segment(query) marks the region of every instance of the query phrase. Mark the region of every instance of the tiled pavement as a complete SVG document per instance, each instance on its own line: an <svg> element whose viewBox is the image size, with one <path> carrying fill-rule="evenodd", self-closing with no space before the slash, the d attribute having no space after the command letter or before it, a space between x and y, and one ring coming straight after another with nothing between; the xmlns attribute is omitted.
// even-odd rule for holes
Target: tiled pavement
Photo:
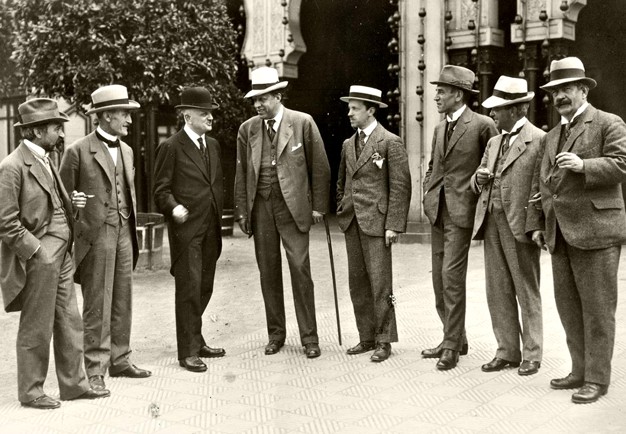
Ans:
<svg viewBox="0 0 626 434"><path fill-rule="evenodd" d="M542 255L542 291L544 302L545 355L539 374L520 378L514 369L492 374L481 373L480 365L494 357L495 345L485 300L482 246L472 246L470 260L467 325L470 350L456 369L446 372L436 371L435 360L421 359L419 350L439 343L442 331L435 311L430 279L430 246L397 244L394 248L394 282L400 342L394 345L392 358L381 364L370 363L369 354L348 357L344 350L358 341L347 288L346 253L342 235L333 229L333 244L340 305L343 346L338 345L327 247L322 226L312 232L311 251L322 354L318 359L306 360L299 345L291 296L287 295L288 340L283 350L275 356L264 356L263 349L266 339L264 316L251 240L238 233L224 240L224 251L219 263L215 294L205 317L205 333L210 345L226 347L227 357L207 360L209 371L200 375L181 370L176 361L172 279L166 270L136 272L135 278L133 334L134 363L154 371L151 378L139 380L106 378L112 397L94 401L64 402L60 410L38 411L20 407L16 397L15 341L18 315L0 314L0 326L4 331L0 338L0 433L360 433L537 433L626 432L626 304L622 296L618 308L618 328L613 365L613 381L608 395L593 405L575 405L570 402L571 391L551 391L548 380L569 373L569 363L563 332L554 306L549 257ZM46 386L47 393L59 396L52 362ZM626 260L622 260L619 289L626 290Z"/></svg>

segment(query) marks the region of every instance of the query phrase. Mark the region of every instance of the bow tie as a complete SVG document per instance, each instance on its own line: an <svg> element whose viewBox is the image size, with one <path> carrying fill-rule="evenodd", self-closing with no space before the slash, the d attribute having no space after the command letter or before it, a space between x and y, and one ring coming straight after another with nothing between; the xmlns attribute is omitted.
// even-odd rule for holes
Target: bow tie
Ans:
<svg viewBox="0 0 626 434"><path fill-rule="evenodd" d="M113 148L120 147L120 142L118 138L114 141L109 140L104 137L96 130L96 135L98 139L105 143L109 148Z"/></svg>

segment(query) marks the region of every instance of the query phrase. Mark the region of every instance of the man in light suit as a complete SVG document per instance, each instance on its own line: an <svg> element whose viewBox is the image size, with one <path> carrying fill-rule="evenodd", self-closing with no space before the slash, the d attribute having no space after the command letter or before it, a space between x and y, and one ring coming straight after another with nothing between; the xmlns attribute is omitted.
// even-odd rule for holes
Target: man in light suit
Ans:
<svg viewBox="0 0 626 434"><path fill-rule="evenodd" d="M466 280L468 257L477 198L470 186L470 179L479 165L488 140L498 133L491 118L473 112L466 104L471 94L478 94L472 88L475 76L468 68L446 64L441 72L439 79L431 84L437 85L435 100L439 113L445 114L445 119L436 126L433 137L431 158L423 184L424 194L423 203L424 211L431 224L432 264L432 276L437 312L443 324L443 340L437 347L423 350L421 355L426 358L439 358L436 366L440 370L447 370L456 367L459 355L467 354L468 346L465 332Z"/></svg>
<svg viewBox="0 0 626 434"><path fill-rule="evenodd" d="M21 128L22 140L17 149L0 162L0 282L6 312L21 311L16 346L18 377L18 398L23 406L40 409L52 409L60 407L60 401L45 394L43 388L47 374L51 340L54 334L53 345L61 400L92 399L109 396L110 392L106 389L92 390L83 369L82 325L72 278L73 271L72 252L73 207L85 207L85 196L76 192L69 197L54 166L50 164L47 154L64 138L63 123L70 119L58 110L56 101L46 98L35 98L18 106L20 121L14 125Z"/></svg>
<svg viewBox="0 0 626 434"><path fill-rule="evenodd" d="M221 251L221 219L223 204L223 177L220 159L220 144L206 133L212 130L213 110L220 106L213 101L210 91L202 87L192 87L182 90L181 104L177 106L185 122L184 128L162 143L157 150L155 165L154 199L158 209L165 215L168 223L168 233L171 249L171 273L175 279L176 294L175 299L176 327L179 365L193 372L204 372L208 368L199 357L221 357L225 355L224 349L208 347L202 335L202 316L211 298L217 260Z"/></svg>
<svg viewBox="0 0 626 434"><path fill-rule="evenodd" d="M343 142L337 185L337 215L340 228L345 233L348 258L350 292L359 334L359 343L346 351L350 356L376 349L370 358L374 362L382 362L391 355L391 342L398 342L392 283L392 258L391 245L397 241L398 235L406 230L411 192L411 182L407 154L401 139L388 131L378 123L375 117L377 109L388 107L381 100L382 91L366 86L351 86L349 96L339 99L348 103L350 124L358 132Z"/></svg>
<svg viewBox="0 0 626 434"><path fill-rule="evenodd" d="M526 118L529 103L534 96L534 92L528 92L528 85L525 79L501 76L497 82L492 95L481 104L491 110L491 114L502 133L489 141L480 166L472 178L471 187L479 195L474 226L473 239L484 241L487 302L498 347L494 359L481 367L484 372L500 371L508 366L519 367L518 375L531 375L537 373L541 365L543 340L542 307L540 289L540 250L526 232L527 220L533 217L533 213L527 213L528 201L531 192L535 163L544 153L540 142L545 133ZM520 352L520 335L524 347Z"/></svg>
<svg viewBox="0 0 626 434"><path fill-rule="evenodd" d="M86 194L88 198L86 207L78 213L75 224L75 280L80 283L84 298L83 311L85 365L91 385L96 389L105 387L104 376L108 369L110 376L115 377L119 376L140 378L150 376L150 372L136 367L130 360L130 337L132 317L132 274L138 255L136 228L136 204L134 184L134 166L132 149L119 138L128 135L128 128L132 122L130 110L139 108L139 104L129 99L126 87L119 85L110 85L99 88L91 94L93 106L86 114L97 114L98 126L94 132L68 146L65 150L60 169L61 178L68 191L77 190Z"/></svg>
<svg viewBox="0 0 626 434"><path fill-rule="evenodd" d="M563 325L572 362L571 373L563 378L553 379L550 384L553 389L580 389L571 396L574 403L594 402L607 393L611 377L611 365L615 336L615 316L617 301L617 277L621 247L626 240L626 217L622 192L622 183L626 182L626 125L620 117L596 109L587 102L588 91L596 86L596 81L585 76L584 64L578 58L570 57L551 62L549 82L541 88L551 93L554 105L561 116L561 122L544 137L544 155L535 172L535 180L540 192L530 200L534 202L540 197L544 227L527 227L534 241L542 248L547 247L551 254L556 305Z"/></svg>
<svg viewBox="0 0 626 434"><path fill-rule="evenodd" d="M286 333L280 245L282 241L290 268L291 282L301 342L309 359L320 355L315 314L314 287L311 276L309 254L309 231L312 224L322 220L329 207L330 170L322 139L315 123L310 115L285 108L282 103L284 89L287 85L286 81L279 81L277 69L262 67L251 72L252 90L244 96L252 100L258 115L249 119L240 126L237 139L237 157L235 187L235 218L243 232L254 237L256 259L259 268L267 322L269 342L265 348L265 355L276 354L284 344Z"/></svg>

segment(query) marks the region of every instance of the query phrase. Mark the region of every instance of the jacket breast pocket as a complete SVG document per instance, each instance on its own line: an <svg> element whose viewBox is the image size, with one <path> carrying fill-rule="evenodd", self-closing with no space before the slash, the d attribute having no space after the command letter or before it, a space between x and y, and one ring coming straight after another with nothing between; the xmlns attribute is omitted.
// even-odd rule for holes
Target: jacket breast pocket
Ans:
<svg viewBox="0 0 626 434"><path fill-rule="evenodd" d="M618 209L623 208L623 200L618 198L592 198L591 201L596 209L600 210L605 209Z"/></svg>

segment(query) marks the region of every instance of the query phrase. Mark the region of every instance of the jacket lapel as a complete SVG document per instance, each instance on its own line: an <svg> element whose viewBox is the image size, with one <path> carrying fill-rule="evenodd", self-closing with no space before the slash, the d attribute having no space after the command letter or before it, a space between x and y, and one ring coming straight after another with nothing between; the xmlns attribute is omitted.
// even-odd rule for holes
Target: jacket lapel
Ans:
<svg viewBox="0 0 626 434"><path fill-rule="evenodd" d="M279 126L279 129L277 133L278 137L277 138L277 161L289 142L293 134L292 117L289 109L284 108L283 117Z"/></svg>
<svg viewBox="0 0 626 434"><path fill-rule="evenodd" d="M509 150L508 155L503 166L503 172L509 166L525 151L527 147L527 143L532 142L532 137L529 125L530 125L528 120L511 146Z"/></svg>
<svg viewBox="0 0 626 434"><path fill-rule="evenodd" d="M445 155L447 156L451 151L460 139L465 133L467 129L467 123L471 122L473 117L473 113L469 107L466 107L461 115L458 120L448 143ZM444 129L444 135L445 133L445 127Z"/></svg>
<svg viewBox="0 0 626 434"><path fill-rule="evenodd" d="M573 146L576 140L584 131L588 127L587 123L591 122L597 110L590 105L580 116L580 119L576 123L572 129L570 135L564 145L563 144L562 152L569 152Z"/></svg>
<svg viewBox="0 0 626 434"><path fill-rule="evenodd" d="M346 152L346 156L347 166L353 174L356 169L356 144L357 146L358 135L355 133L348 141L345 152Z"/></svg>
<svg viewBox="0 0 626 434"><path fill-rule="evenodd" d="M103 171L106 175L109 182L111 186L115 185L113 178L113 174L110 172L105 152L108 151L103 147L105 146L96 136L94 131L88 136L89 140L90 150L94 155L94 158L101 167Z"/></svg>
<svg viewBox="0 0 626 434"><path fill-rule="evenodd" d="M21 143L19 149L25 164L30 167L30 172L46 192L51 195L50 187L48 182L46 176L43 171L47 169L42 168L42 164L37 161L37 157L34 156L31 151L25 144Z"/></svg>
<svg viewBox="0 0 626 434"><path fill-rule="evenodd" d="M210 182L208 174L207 169L196 145L187 134L183 129L179 138L179 142L181 143L183 151L196 166L204 175Z"/></svg>
<svg viewBox="0 0 626 434"><path fill-rule="evenodd" d="M355 171L357 171L366 164L370 160L376 149L380 140L381 131L380 130L380 124L378 123L372 133L369 137L356 163Z"/></svg>
<svg viewBox="0 0 626 434"><path fill-rule="evenodd" d="M214 146L207 146L207 148L209 155L210 173L211 179L211 183L215 183L217 173L218 151ZM208 139L207 142L208 144Z"/></svg>

